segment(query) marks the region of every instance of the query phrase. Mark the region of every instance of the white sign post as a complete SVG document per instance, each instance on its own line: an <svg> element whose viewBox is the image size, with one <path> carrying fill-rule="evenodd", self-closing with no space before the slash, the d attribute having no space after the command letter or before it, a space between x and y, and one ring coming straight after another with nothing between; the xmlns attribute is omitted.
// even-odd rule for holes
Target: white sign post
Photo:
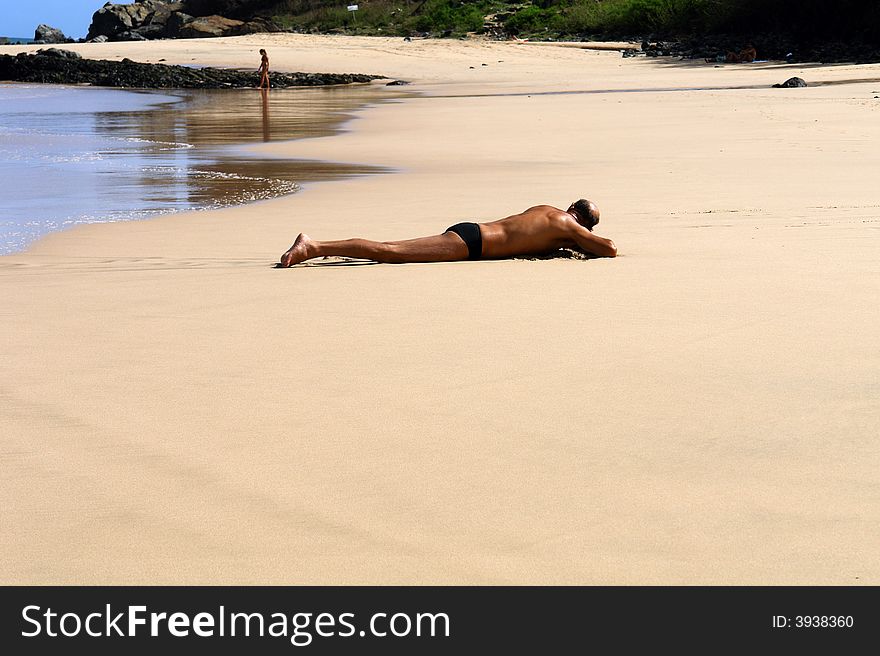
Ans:
<svg viewBox="0 0 880 656"><path fill-rule="evenodd" d="M353 20L356 25L356 13L359 7L357 3L352 5L347 5L347 10L352 13Z"/></svg>

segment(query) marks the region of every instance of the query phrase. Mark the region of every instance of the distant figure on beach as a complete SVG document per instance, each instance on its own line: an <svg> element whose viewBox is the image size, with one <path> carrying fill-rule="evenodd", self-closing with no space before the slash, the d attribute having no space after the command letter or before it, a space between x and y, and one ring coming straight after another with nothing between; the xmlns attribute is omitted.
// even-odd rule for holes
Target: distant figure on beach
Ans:
<svg viewBox="0 0 880 656"><path fill-rule="evenodd" d="M261 63L258 71L260 75L260 82L258 88L263 89L265 85L266 89L270 88L269 73L269 59L265 49L260 49L259 52L261 56Z"/></svg>
<svg viewBox="0 0 880 656"><path fill-rule="evenodd" d="M757 53L755 47L751 44L749 44L738 53L731 51L727 52L726 61L730 63L750 63L755 61L757 57Z"/></svg>
<svg viewBox="0 0 880 656"><path fill-rule="evenodd" d="M544 255L564 247L571 248L600 257L615 257L618 250L612 241L593 234L592 230L599 221L600 213L595 203L584 198L571 204L566 211L547 205L539 205L505 218L482 224L468 222L455 224L439 235L400 241L379 242L362 239L349 239L337 241L316 241L301 233L290 248L280 258L280 267L288 267L316 257L337 256L368 259L383 263L406 263L493 259L530 255Z"/></svg>

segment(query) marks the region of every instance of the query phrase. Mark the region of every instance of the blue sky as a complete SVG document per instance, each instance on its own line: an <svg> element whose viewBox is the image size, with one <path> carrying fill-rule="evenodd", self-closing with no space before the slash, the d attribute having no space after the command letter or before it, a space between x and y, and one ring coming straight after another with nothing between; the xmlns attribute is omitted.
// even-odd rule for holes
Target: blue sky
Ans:
<svg viewBox="0 0 880 656"><path fill-rule="evenodd" d="M7 36L33 38L34 30L38 24L44 23L60 29L69 37L77 38L86 36L91 20L92 14L103 6L107 0L0 0L0 35ZM130 0L116 0L124 3Z"/></svg>

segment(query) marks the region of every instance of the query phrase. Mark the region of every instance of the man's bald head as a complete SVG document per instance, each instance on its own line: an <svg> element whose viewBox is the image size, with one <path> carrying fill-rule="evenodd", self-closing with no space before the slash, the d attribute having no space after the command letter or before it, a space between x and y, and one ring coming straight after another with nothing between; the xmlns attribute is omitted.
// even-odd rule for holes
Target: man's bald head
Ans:
<svg viewBox="0 0 880 656"><path fill-rule="evenodd" d="M580 199L572 203L569 208L569 212L574 212L577 218L578 222L586 228L591 231L600 220L600 212L598 206L592 201L585 199Z"/></svg>

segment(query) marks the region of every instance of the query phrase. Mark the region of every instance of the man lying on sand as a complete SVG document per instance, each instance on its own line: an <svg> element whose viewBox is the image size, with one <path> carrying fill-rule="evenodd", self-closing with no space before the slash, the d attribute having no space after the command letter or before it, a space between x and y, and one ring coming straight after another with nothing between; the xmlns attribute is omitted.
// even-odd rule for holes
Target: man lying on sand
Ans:
<svg viewBox="0 0 880 656"><path fill-rule="evenodd" d="M750 63L755 61L757 57L757 52L755 48L752 44L749 44L738 53L736 53L731 51L726 54L726 62L737 63Z"/></svg>
<svg viewBox="0 0 880 656"><path fill-rule="evenodd" d="M599 221L600 215L599 209L592 201L581 199L570 205L566 211L547 205L534 206L521 213L488 223L459 223L448 228L443 234L401 241L379 242L362 239L350 239L338 241L316 241L301 233L290 248L280 259L280 267L288 267L316 257L337 256L368 259L383 263L405 263L492 259L531 255L543 255L565 247L577 249L599 257L615 257L618 250L612 241L593 234L592 230Z"/></svg>

